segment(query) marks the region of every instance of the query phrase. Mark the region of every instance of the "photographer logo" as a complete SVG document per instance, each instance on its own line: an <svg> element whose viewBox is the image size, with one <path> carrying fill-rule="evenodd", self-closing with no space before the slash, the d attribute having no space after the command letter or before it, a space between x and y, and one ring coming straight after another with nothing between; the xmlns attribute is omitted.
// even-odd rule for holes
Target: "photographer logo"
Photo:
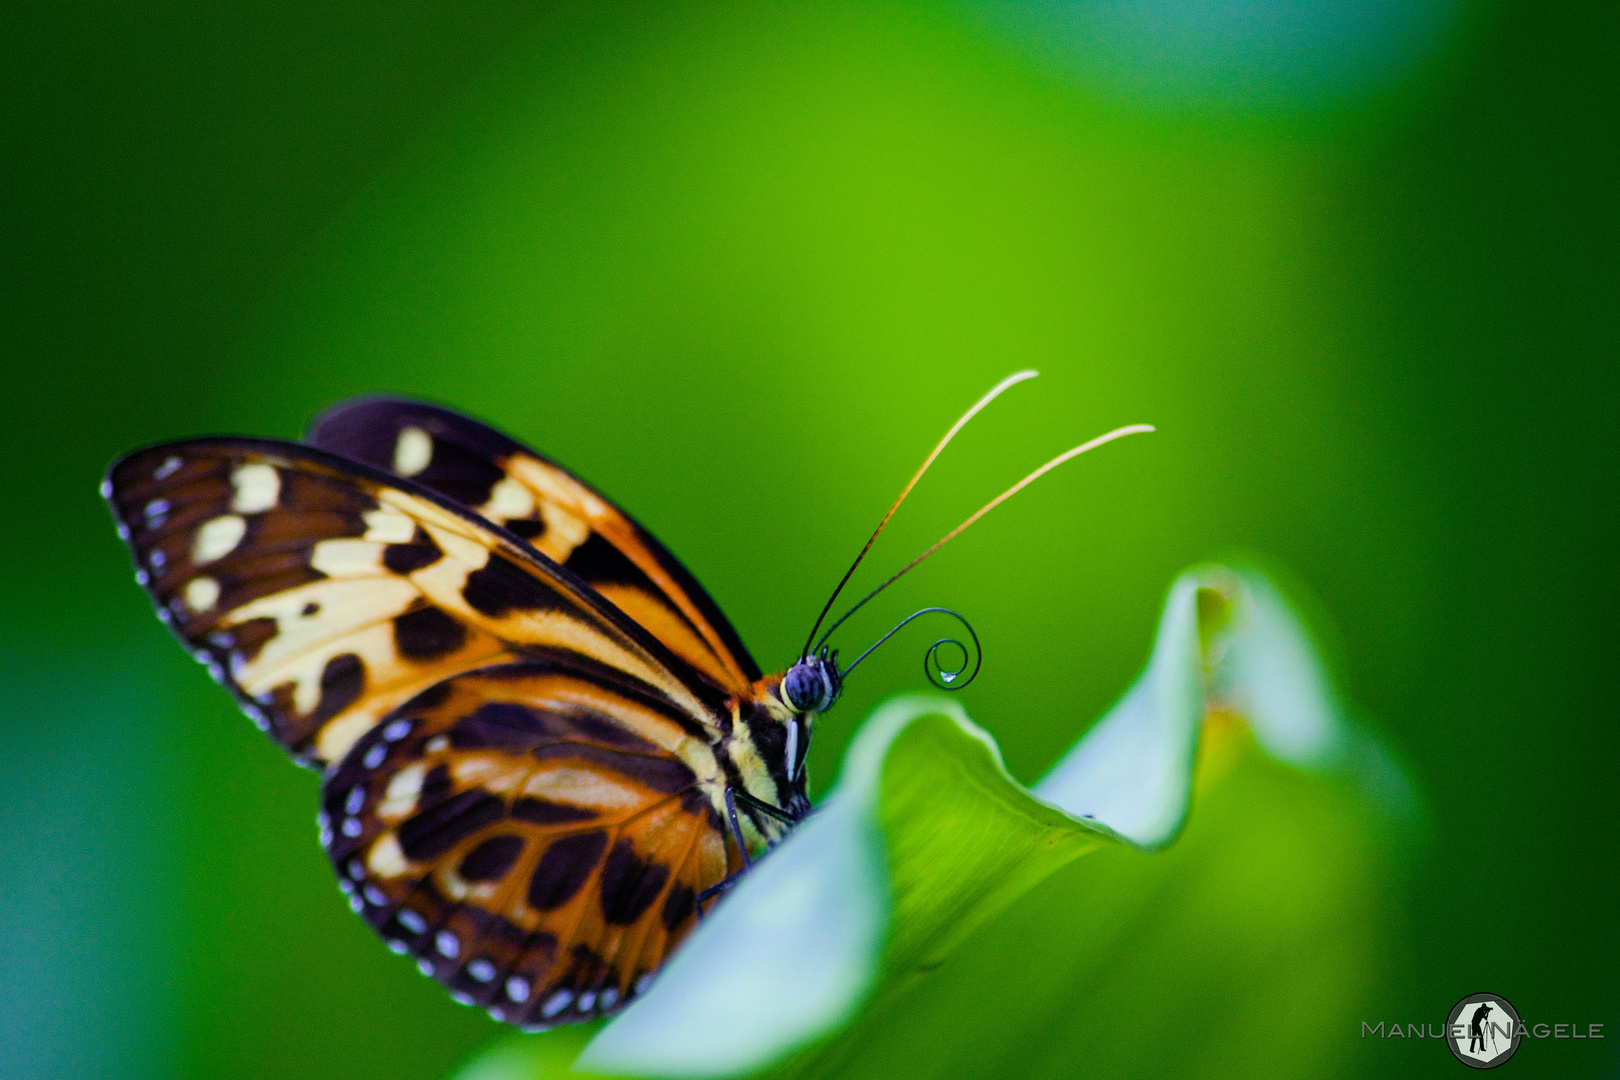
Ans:
<svg viewBox="0 0 1620 1080"><path fill-rule="evenodd" d="M1452 1008L1447 1018L1446 1037L1453 1054L1466 1065L1480 1069L1494 1068L1505 1063L1516 1053L1524 1032L1519 1015L1512 1005L1498 994L1478 993L1466 997Z"/></svg>

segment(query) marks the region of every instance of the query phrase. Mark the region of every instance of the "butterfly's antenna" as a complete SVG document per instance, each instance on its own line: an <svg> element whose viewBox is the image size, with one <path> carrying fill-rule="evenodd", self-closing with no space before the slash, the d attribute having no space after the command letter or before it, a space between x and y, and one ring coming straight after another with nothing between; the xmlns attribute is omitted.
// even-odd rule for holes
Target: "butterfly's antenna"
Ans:
<svg viewBox="0 0 1620 1080"><path fill-rule="evenodd" d="M815 640L817 632L840 593L898 508L934 461L953 438L973 417L1007 389L1020 382L1036 377L1038 372L1026 369L1008 376L996 384L956 421L934 448L886 513L832 593L809 634L801 658L809 656L811 642Z"/></svg>
<svg viewBox="0 0 1620 1080"><path fill-rule="evenodd" d="M1056 457L1028 475L988 503L859 601L835 621L816 644L818 649L834 631L857 610L973 524L991 510L1046 473L1069 460L1097 447L1131 434L1153 432L1154 426L1137 424L1121 427L1078 446Z"/></svg>
<svg viewBox="0 0 1620 1080"><path fill-rule="evenodd" d="M898 623L839 673L839 680L843 679L869 655L911 622L925 615L936 613L946 614L957 620L967 631L973 643L971 652L959 639L947 637L936 640L925 653L923 663L925 674L937 688L948 691L962 689L976 677L982 663L982 650L975 631L961 614L951 609L942 607L927 607L915 612ZM962 651L962 663L955 669L946 669L939 658L940 649L948 644ZM968 671L970 660L972 671Z"/></svg>

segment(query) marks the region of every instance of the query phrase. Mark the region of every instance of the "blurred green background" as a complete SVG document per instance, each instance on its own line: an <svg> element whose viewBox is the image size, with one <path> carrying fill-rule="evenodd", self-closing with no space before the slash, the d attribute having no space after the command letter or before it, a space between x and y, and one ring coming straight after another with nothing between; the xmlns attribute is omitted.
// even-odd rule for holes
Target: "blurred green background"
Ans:
<svg viewBox="0 0 1620 1080"><path fill-rule="evenodd" d="M985 669L963 703L1001 742L1014 776L1032 780L1126 687L1145 658L1164 588L1189 562L1254 551L1308 589L1353 698L1405 759L1429 809L1429 835L1378 888L1376 918L1344 920L1304 994L1343 956L1354 991L1254 1030L1256 1062L1297 1041L1316 1048L1287 1067L1314 1075L1425 1075L1454 1066L1441 1047L1360 1039L1360 1020L1436 1021L1466 993L1496 991L1532 1020L1610 1023L1607 1040L1527 1047L1512 1066L1526 1076L1620 1072L1620 971L1616 916L1615 467L1620 111L1615 6L1595 3L1101 0L1095 4L983 2L886 5L10 5L0 48L0 340L9 574L1 633L0 1072L7 1076L438 1077L499 1031L378 945L342 902L314 837L316 777L290 766L167 637L140 593L94 488L109 459L139 444L209 431L296 436L311 413L344 395L384 389L430 397L487 418L592 479L660 535L710 589L767 669L785 665L837 575L932 441L986 386L1021 366L1042 369L961 436L873 553L873 583L1045 457L1120 423L1160 427L1042 480L862 614L841 640L856 649L913 607L943 602L969 614L986 645ZM883 694L919 685L922 632L874 657L821 728L810 767L825 789L854 725ZM995 982L996 929L962 963L1003 1004L1035 988ZM1232 943L1157 961L1218 981ZM971 1073L1022 1068L1012 1046ZM1086 1039L1057 1032L1082 1075ZM1274 990L1285 999L1296 966L1279 957ZM1152 1056L1104 1070L1176 1071ZM1266 780L1255 796L1288 806L1288 788Z"/></svg>

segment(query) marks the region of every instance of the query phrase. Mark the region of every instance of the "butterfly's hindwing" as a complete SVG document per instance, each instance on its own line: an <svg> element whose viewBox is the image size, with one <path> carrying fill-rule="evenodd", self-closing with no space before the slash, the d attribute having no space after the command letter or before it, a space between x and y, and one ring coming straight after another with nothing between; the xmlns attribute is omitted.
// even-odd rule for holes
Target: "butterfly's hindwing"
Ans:
<svg viewBox="0 0 1620 1080"><path fill-rule="evenodd" d="M307 439L312 444L396 473L458 502L520 536L626 614L727 695L744 695L761 673L717 605L678 560L632 518L569 471L501 433L457 413L420 402L388 397L368 397L334 405L311 424Z"/></svg>
<svg viewBox="0 0 1620 1080"><path fill-rule="evenodd" d="M705 752L665 705L555 663L528 661L461 674L418 696L357 742L323 785L322 836L351 903L397 952L408 952L461 1001L486 1007L497 1017L529 1028L576 1021L615 1011L638 992L696 918L695 896L723 878L738 858L723 839L719 816L699 780Z"/></svg>
<svg viewBox="0 0 1620 1080"><path fill-rule="evenodd" d="M522 544L440 497L317 450L276 440L200 439L137 451L112 466L106 492L144 584L162 616L262 727L303 761L334 763L386 713L424 689L460 672L533 653L578 656L661 695L700 725L713 719L718 703L707 687L652 638Z"/></svg>

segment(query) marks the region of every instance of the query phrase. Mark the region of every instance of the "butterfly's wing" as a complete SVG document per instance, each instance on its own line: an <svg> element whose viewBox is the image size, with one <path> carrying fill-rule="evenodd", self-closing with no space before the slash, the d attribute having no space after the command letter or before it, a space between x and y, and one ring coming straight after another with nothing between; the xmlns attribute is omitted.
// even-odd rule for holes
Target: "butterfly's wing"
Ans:
<svg viewBox="0 0 1620 1080"><path fill-rule="evenodd" d="M453 411L406 399L376 396L339 403L316 418L305 437L309 443L402 476L458 502L525 539L541 553L568 569L655 637L727 696L745 697L761 672L716 604L677 559L624 511L561 466L497 431Z"/></svg>
<svg viewBox="0 0 1620 1080"><path fill-rule="evenodd" d="M209 437L134 452L113 465L103 488L159 614L270 735L307 765L333 765L386 714L424 690L462 672L531 655L612 671L675 707L699 741L725 716L723 696L679 658L577 579L519 539L433 491L322 451L278 440Z"/></svg>
<svg viewBox="0 0 1620 1080"><path fill-rule="evenodd" d="M713 748L724 702L712 684L574 576L515 537L440 494L317 449L273 440L212 438L139 450L113 465L104 490L158 612L276 740L306 763L330 766L323 787L322 837L357 908L390 942L461 996L525 1026L562 1022L610 1011L637 990L695 918L695 897L742 861L721 832L715 794L726 783Z"/></svg>
<svg viewBox="0 0 1620 1080"><path fill-rule="evenodd" d="M542 659L461 673L405 704L360 740L323 786L322 834L350 903L398 953L410 953L461 1002L486 1007L494 1017L530 1028L577 1021L616 1010L637 993L696 918L695 896L723 878L736 853L727 849L718 816L689 767L666 749L687 737L680 716L665 702L611 677Z"/></svg>

